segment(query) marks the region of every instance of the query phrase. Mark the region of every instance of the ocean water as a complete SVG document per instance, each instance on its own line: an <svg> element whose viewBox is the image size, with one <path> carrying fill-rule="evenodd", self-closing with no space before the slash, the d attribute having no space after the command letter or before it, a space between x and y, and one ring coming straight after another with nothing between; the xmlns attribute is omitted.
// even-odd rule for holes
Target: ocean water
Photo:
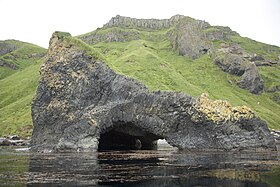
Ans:
<svg viewBox="0 0 280 187"><path fill-rule="evenodd" d="M229 152L209 151L205 152L181 151L168 146L163 145L157 150L117 151L110 151L87 153L51 153L45 154L31 153L23 147L0 147L0 186L149 186L147 187L162 186L170 187L177 186L240 186L253 187L271 186L280 187L280 173L279 152Z"/></svg>

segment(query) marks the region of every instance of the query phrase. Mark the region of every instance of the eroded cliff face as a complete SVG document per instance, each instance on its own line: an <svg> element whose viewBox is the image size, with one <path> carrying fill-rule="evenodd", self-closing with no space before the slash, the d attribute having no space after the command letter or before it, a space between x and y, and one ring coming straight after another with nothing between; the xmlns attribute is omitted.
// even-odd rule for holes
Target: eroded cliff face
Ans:
<svg viewBox="0 0 280 187"><path fill-rule="evenodd" d="M41 68L41 79L32 104L32 115L34 126L31 144L32 151L95 151L99 149L113 148L125 146L130 149L152 149L155 145L155 140L162 138L166 139L168 143L181 149L220 149L224 150L261 149L275 149L275 143L265 123L261 120L248 107L232 107L227 101L211 101L206 94L197 99L182 93L157 91L152 93L142 84L135 80L115 73L104 63L101 57L92 52L90 47L66 33L55 32L51 38L48 54L45 62Z"/></svg>
<svg viewBox="0 0 280 187"><path fill-rule="evenodd" d="M139 19L121 16L120 15L116 15L118 16L112 18L109 22L104 25L105 29L106 27L110 27L135 28L140 28L157 29L161 29L168 28L172 26L180 20L186 18L186 16L181 15L177 15L173 16L169 19Z"/></svg>

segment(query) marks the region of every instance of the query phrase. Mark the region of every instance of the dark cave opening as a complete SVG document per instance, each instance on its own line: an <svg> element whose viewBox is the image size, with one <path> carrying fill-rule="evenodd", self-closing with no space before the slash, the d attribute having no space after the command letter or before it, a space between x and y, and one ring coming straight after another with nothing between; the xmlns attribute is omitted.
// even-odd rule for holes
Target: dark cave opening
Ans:
<svg viewBox="0 0 280 187"><path fill-rule="evenodd" d="M130 124L126 124L114 128L100 135L98 147L98 151L115 150L153 150L157 149L157 141L160 137L148 132L146 132L137 127Z"/></svg>

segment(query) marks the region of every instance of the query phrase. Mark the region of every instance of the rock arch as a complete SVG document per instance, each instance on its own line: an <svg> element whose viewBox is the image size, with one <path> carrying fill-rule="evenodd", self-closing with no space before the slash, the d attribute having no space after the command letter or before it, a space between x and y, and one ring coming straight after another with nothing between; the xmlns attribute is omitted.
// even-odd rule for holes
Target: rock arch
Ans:
<svg viewBox="0 0 280 187"><path fill-rule="evenodd" d="M131 123L127 123L119 122L111 129L107 129L106 132L100 134L99 138L98 149L99 151L104 150L137 150L142 149L147 150L156 149L157 145L157 144L156 140L161 139L163 138L157 135L144 130L138 127Z"/></svg>
<svg viewBox="0 0 280 187"><path fill-rule="evenodd" d="M159 138L165 138L170 145L183 149L221 149L225 150L240 149L275 149L275 143L265 123L260 120L248 107L232 107L227 101L210 101L206 94L197 99L178 92L164 92L160 91L150 92L144 85L133 79L115 73L103 62L93 55L86 44L78 42L66 33L55 32L50 41L50 45L47 57L40 70L41 76L38 88L32 104L32 116L34 127L31 143L31 150L36 151L97 151L100 142L101 146L109 142L110 135L128 135L127 140L137 139L142 140L141 145L151 148L153 141Z"/></svg>

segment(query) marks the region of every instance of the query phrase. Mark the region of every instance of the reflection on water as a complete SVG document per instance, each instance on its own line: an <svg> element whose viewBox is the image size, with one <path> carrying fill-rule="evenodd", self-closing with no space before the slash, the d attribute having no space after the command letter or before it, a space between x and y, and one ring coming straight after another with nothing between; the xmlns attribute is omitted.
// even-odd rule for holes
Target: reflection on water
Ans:
<svg viewBox="0 0 280 187"><path fill-rule="evenodd" d="M39 154L34 154L26 152L16 152L13 147L0 147L0 186L104 186L189 186L280 186L280 169L279 158L276 152L265 153L255 152L240 153L222 152L182 152L172 149L166 149L155 151L123 151L88 153Z"/></svg>

